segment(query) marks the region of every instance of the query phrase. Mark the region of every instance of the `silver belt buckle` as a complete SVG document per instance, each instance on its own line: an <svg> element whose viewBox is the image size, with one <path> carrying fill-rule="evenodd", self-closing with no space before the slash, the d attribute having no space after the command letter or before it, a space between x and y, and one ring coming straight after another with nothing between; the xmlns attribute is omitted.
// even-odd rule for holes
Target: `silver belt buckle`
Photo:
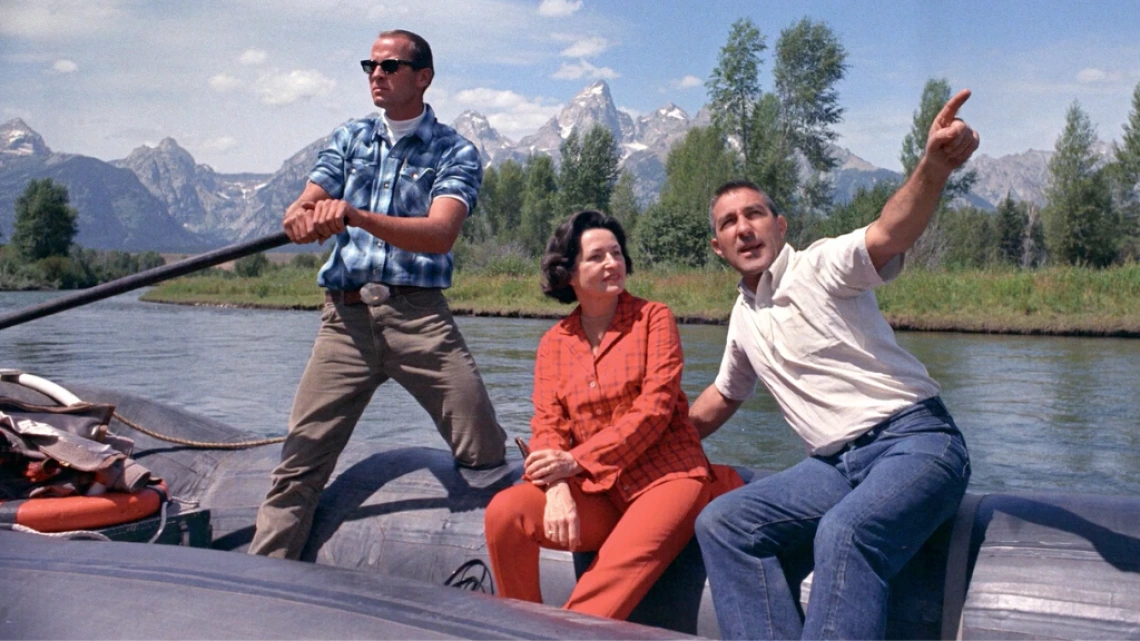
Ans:
<svg viewBox="0 0 1140 641"><path fill-rule="evenodd" d="M381 304L388 300L391 295L389 287L382 283L369 283L360 289L361 300L368 306L376 306Z"/></svg>

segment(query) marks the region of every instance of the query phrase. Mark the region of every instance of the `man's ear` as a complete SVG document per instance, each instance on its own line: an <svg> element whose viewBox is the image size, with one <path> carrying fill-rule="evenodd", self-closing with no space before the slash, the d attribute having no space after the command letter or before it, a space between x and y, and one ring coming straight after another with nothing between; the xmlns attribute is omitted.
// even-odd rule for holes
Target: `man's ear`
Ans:
<svg viewBox="0 0 1140 641"><path fill-rule="evenodd" d="M782 215L778 215L777 218L778 223L782 238L786 236L788 225L787 219Z"/></svg>
<svg viewBox="0 0 1140 641"><path fill-rule="evenodd" d="M713 249L716 254L723 259L725 257L722 251L718 241L716 237L712 237L710 242Z"/></svg>
<svg viewBox="0 0 1140 641"><path fill-rule="evenodd" d="M417 70L416 83L417 87L422 90L426 90L430 85L434 76L434 71L428 67L423 69Z"/></svg>

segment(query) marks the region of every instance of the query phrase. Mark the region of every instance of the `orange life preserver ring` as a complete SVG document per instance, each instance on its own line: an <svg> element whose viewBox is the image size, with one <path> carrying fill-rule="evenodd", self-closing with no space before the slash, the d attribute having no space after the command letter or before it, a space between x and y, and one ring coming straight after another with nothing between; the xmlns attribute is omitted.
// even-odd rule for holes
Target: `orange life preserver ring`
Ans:
<svg viewBox="0 0 1140 641"><path fill-rule="evenodd" d="M39 498L0 501L0 523L21 525L45 533L50 533L103 528L142 519L158 512L167 494L166 484L161 482L133 493L119 492L108 492L101 495Z"/></svg>

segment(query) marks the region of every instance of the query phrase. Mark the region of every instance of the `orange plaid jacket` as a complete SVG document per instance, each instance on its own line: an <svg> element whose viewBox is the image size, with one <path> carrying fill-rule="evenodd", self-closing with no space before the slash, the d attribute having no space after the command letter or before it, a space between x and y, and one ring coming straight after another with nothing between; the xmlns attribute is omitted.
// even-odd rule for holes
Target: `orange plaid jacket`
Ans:
<svg viewBox="0 0 1140 641"><path fill-rule="evenodd" d="M708 461L696 430L688 418L689 406L681 387L683 355L674 315L664 304L643 300L624 292L620 296L616 313L594 355L582 327L580 306L552 328L540 340L535 365L531 450L556 449L570 452L585 471L581 488L587 492L604 492L615 488L627 502L652 486L673 478L711 478Z"/></svg>

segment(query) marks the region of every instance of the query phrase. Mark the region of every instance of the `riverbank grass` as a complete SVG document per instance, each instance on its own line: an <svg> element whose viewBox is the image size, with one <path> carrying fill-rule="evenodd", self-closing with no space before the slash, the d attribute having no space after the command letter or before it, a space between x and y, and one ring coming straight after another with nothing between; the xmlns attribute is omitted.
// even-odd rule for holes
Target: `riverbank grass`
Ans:
<svg viewBox="0 0 1140 641"><path fill-rule="evenodd" d="M908 269L894 282L875 291L885 315L895 328L916 330L1069 335L1140 336L1140 265L1132 264L1107 269L1053 268L1038 270L999 269L935 272ZM283 266L254 279L218 274L178 279L151 289L142 299L155 302L293 309L318 309L323 302L323 292L316 286L314 270ZM737 276L725 268L696 270L640 270L628 280L632 294L667 303L681 322L725 323L736 295ZM459 272L447 296L455 313L518 317L558 317L573 309L541 295L538 276Z"/></svg>

